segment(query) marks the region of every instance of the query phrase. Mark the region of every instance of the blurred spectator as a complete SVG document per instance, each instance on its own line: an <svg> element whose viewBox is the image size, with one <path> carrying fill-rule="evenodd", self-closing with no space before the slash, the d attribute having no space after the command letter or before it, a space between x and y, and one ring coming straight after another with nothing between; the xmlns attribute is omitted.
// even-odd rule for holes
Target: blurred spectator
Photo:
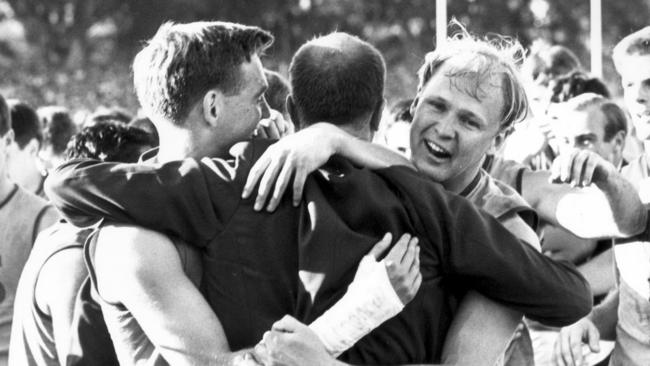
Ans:
<svg viewBox="0 0 650 366"><path fill-rule="evenodd" d="M65 150L69 141L76 131L76 126L72 121L68 110L63 107L55 106L48 106L37 109L37 112L43 125L43 145L39 155L45 172L48 172L65 160Z"/></svg>
<svg viewBox="0 0 650 366"><path fill-rule="evenodd" d="M129 121L129 126L131 126L143 130L149 134L152 140L153 147L159 146L159 136L156 128L149 118L145 117L137 117L130 122Z"/></svg>
<svg viewBox="0 0 650 366"><path fill-rule="evenodd" d="M70 140L66 153L68 159L81 158L88 158L105 161L136 162L142 153L154 147L154 142L150 134L145 130L124 124L119 121L103 121L84 128Z"/></svg>
<svg viewBox="0 0 650 366"><path fill-rule="evenodd" d="M550 80L582 68L582 66L577 56L569 49L563 46L559 45L550 46L542 43L535 43L527 60L523 68L529 75L536 85L547 86Z"/></svg>
<svg viewBox="0 0 650 366"><path fill-rule="evenodd" d="M567 101L572 98L585 93L593 93L602 96L606 98L610 98L610 93L607 87L602 80L596 77L593 77L583 71L577 70L564 76L551 80L549 87L551 94L550 103L558 103Z"/></svg>
<svg viewBox="0 0 650 366"><path fill-rule="evenodd" d="M265 97L268 104L271 108L280 112L284 116L285 120L289 120L289 116L286 107L286 101L287 97L290 93L290 87L288 81L281 75L277 72L266 69L264 71L268 84L268 88L265 93Z"/></svg>
<svg viewBox="0 0 650 366"><path fill-rule="evenodd" d="M43 133L40 121L34 109L25 103L15 99L11 99L7 101L10 110L12 122L12 126L14 133L14 144L12 144L9 151L8 170L11 179L26 190L44 198L43 185L45 177L42 173L38 159L43 139Z"/></svg>
<svg viewBox="0 0 650 366"><path fill-rule="evenodd" d="M40 231L48 227L58 220L58 212L43 199L32 194L10 180L8 174L7 158L14 144L10 110L4 99L0 95L0 365L7 365L9 343L13 313L13 308L18 280L36 237Z"/></svg>
<svg viewBox="0 0 650 366"><path fill-rule="evenodd" d="M11 342L11 365L39 365L70 364L68 360L74 360L77 365L113 366L118 364L114 349L99 306L90 294L90 281L83 257L83 245L93 228L80 229L62 221L42 233L36 241L20 279L16 296ZM150 136L143 130L117 122L99 122L83 129L71 139L66 153L69 158L86 158L120 162L137 162L141 152L151 148Z"/></svg>
<svg viewBox="0 0 650 366"><path fill-rule="evenodd" d="M571 99L566 103L566 116L558 126L558 135L562 144L569 148L588 149L595 152L619 168L628 163L623 160L623 152L627 130L627 119L624 111L615 103L602 96L592 93L586 93Z"/></svg>

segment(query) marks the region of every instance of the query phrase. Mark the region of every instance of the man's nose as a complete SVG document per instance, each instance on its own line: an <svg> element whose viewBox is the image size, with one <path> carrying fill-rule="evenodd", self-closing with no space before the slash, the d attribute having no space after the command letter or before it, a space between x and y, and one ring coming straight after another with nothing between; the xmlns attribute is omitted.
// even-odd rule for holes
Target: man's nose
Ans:
<svg viewBox="0 0 650 366"><path fill-rule="evenodd" d="M454 122L453 118L450 114L446 114L438 119L435 125L435 128L439 136L443 138L453 138L455 132L454 129Z"/></svg>

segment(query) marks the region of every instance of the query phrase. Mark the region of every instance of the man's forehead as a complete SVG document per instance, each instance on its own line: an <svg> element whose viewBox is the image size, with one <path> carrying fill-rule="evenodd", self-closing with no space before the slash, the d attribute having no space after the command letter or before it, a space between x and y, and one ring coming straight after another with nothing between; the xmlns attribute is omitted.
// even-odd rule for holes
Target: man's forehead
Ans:
<svg viewBox="0 0 650 366"><path fill-rule="evenodd" d="M241 82L245 83L244 88L258 89L263 88L265 89L268 87L268 83L264 74L262 64L258 55L253 55L250 62L245 62L241 64L240 68Z"/></svg>

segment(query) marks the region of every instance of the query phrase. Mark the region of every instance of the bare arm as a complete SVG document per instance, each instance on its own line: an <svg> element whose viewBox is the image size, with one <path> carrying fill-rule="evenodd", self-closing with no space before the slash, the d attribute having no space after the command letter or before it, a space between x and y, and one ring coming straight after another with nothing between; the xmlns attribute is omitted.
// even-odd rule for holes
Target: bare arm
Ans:
<svg viewBox="0 0 650 366"><path fill-rule="evenodd" d="M258 195L256 199L255 209L260 210L264 207L267 197L271 194L267 209L272 212L279 203L293 175L293 196L294 204L298 204L302 196L303 187L308 174L316 170L327 162L333 155L338 154L350 159L354 164L372 169L378 169L394 165L402 165L413 167L410 161L403 156L383 146L362 140L329 123L317 123L292 135L288 135L268 148L251 169L242 194L244 198L249 197L259 181Z"/></svg>
<svg viewBox="0 0 650 366"><path fill-rule="evenodd" d="M177 249L171 241L161 234L135 227L109 226L102 229L95 252L98 288L105 300L120 302L129 309L151 341L160 351L162 355L171 365L192 365L203 364L230 365L237 355L230 353L224 332L219 321L196 287L185 275Z"/></svg>
<svg viewBox="0 0 650 366"><path fill-rule="evenodd" d="M445 341L442 358L443 364L476 365L494 365L503 354L517 326L521 322L523 314L508 308L493 301L474 291L470 291L462 301L457 313L453 320Z"/></svg>
<svg viewBox="0 0 650 366"><path fill-rule="evenodd" d="M594 257L584 264L578 267L579 270L591 285L592 292L595 296L606 294L615 289L616 283L616 276L614 272L613 257L613 249L610 248Z"/></svg>
<svg viewBox="0 0 650 366"><path fill-rule="evenodd" d="M632 185L619 174L612 165L593 152L584 150L561 156L554 163L553 171L524 171L522 185L522 195L538 213L542 219L556 226L561 226L581 238L596 239L615 237L627 237L641 233L646 227L647 213ZM587 186L594 182L595 187L578 188ZM555 184L550 181L573 184Z"/></svg>
<svg viewBox="0 0 650 366"><path fill-rule="evenodd" d="M39 308L51 317L58 358L61 365L65 365L68 354L71 335L71 327L76 295L87 274L86 268L83 259L82 250L78 248L72 248L59 252L50 258L42 267L35 288L35 298Z"/></svg>

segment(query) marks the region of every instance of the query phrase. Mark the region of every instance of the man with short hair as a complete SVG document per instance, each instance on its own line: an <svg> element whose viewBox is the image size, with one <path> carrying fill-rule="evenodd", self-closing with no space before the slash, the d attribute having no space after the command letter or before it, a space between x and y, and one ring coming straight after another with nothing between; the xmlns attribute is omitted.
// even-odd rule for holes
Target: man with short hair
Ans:
<svg viewBox="0 0 650 366"><path fill-rule="evenodd" d="M42 126L36 113L29 105L16 99L11 99L7 101L9 106L12 118L12 128L14 132L14 143L11 148L8 168L11 179L24 189L40 197L44 197L43 184L45 177L39 166L38 158L43 140Z"/></svg>
<svg viewBox="0 0 650 366"><path fill-rule="evenodd" d="M20 278L16 294L10 351L10 365L33 366L58 364L67 365L118 365L117 359L99 307L90 295L90 282L83 258L83 244L94 228L79 229L64 221L60 221L41 233L36 241ZM84 129L73 137L67 150L68 159L83 158L117 162L137 162L141 154L152 147L151 138L145 131L119 123L101 122Z"/></svg>
<svg viewBox="0 0 650 366"><path fill-rule="evenodd" d="M68 142L76 132L76 127L72 120L69 112L66 108L58 106L46 106L38 108L37 113L42 122L43 130L43 145L40 150L39 155L43 165L43 169L47 174L66 159L65 154Z"/></svg>
<svg viewBox="0 0 650 366"><path fill-rule="evenodd" d="M444 191L411 171L391 168L376 173L356 168L346 160L334 160L311 178L296 177L306 183L305 200L292 209L289 198L282 200L273 214L254 213L255 200L238 198L249 170L269 143L251 142L233 163L220 159L172 161L159 167L99 165L84 161L65 165L47 182L56 203L74 223L88 223L88 216L101 215L116 221L133 222L172 234L204 248L204 283L207 299L219 318L230 347L236 350L254 345L268 327L289 328L286 322L271 323L287 313L308 324L315 320L341 297L352 280L358 261L383 232L415 232L420 240L424 290L396 317L386 322L341 356L348 362L395 364L440 361L445 336L458 306L459 296L471 287L535 318L553 324L564 323L587 310L590 302L583 280L573 270L544 257L522 243L489 216L476 210L471 204ZM318 77L323 83L311 84L312 92L325 91L321 98L309 98L304 101L310 109L288 108L297 121L312 123L321 118L334 121L355 134L370 139L378 123L383 104L384 63L380 53L366 43L344 34L337 33L310 41L297 52L292 69L304 62L314 68L303 77ZM217 123L222 110L219 93L209 90L192 111L201 117L178 122L216 124L225 132L211 138L230 143L238 138L227 122ZM179 265L169 260L164 271L172 300L189 301L182 282L174 274L170 280L169 270ZM114 257L121 261L151 253L152 248L140 243ZM183 329L172 329L180 340L198 342L201 338L189 338L186 333L207 320L183 321ZM112 246L101 244L107 227L100 233L94 257L98 263ZM135 316L148 314L142 324L146 332L152 309L136 307L132 310ZM159 118L152 120L169 129L170 120ZM272 339L265 339L259 348L273 347ZM539 273L538 281L527 283L532 273ZM195 306L190 317L200 315L202 308ZM161 157L166 136L161 128ZM144 106L150 99L138 92ZM223 343L206 349L225 349ZM140 78L138 67L134 67L136 81ZM254 80L241 84L248 88ZM121 237L114 236L113 241L122 242ZM166 309L181 311L183 306ZM344 82L350 90L339 87ZM250 118L236 118L237 123ZM213 152L224 156L224 150Z"/></svg>
<svg viewBox="0 0 650 366"><path fill-rule="evenodd" d="M0 365L6 365L9 343L15 294L20 274L28 257L35 239L39 232L57 221L58 215L53 207L49 206L46 201L20 187L8 177L8 164L9 152L14 144L14 133L12 128L10 111L4 99L0 95Z"/></svg>
<svg viewBox="0 0 650 366"><path fill-rule="evenodd" d="M650 241L647 237L635 242L616 245L614 251L618 281L617 289L613 292L585 318L573 325L563 329L556 343L556 361L558 365L569 365L580 364L583 359L582 344L586 342L594 353L599 351L598 342L599 338L615 339L616 343L610 359L610 366L624 365L637 366L650 364L650 331L648 327L648 319L650 315ZM625 105L629 113L638 139L642 140L644 153L622 168L622 173L635 187L642 201L647 204L650 200L650 167L649 163L650 152L650 27L646 27L623 38L615 47L613 53L614 64L621 77L624 94Z"/></svg>

